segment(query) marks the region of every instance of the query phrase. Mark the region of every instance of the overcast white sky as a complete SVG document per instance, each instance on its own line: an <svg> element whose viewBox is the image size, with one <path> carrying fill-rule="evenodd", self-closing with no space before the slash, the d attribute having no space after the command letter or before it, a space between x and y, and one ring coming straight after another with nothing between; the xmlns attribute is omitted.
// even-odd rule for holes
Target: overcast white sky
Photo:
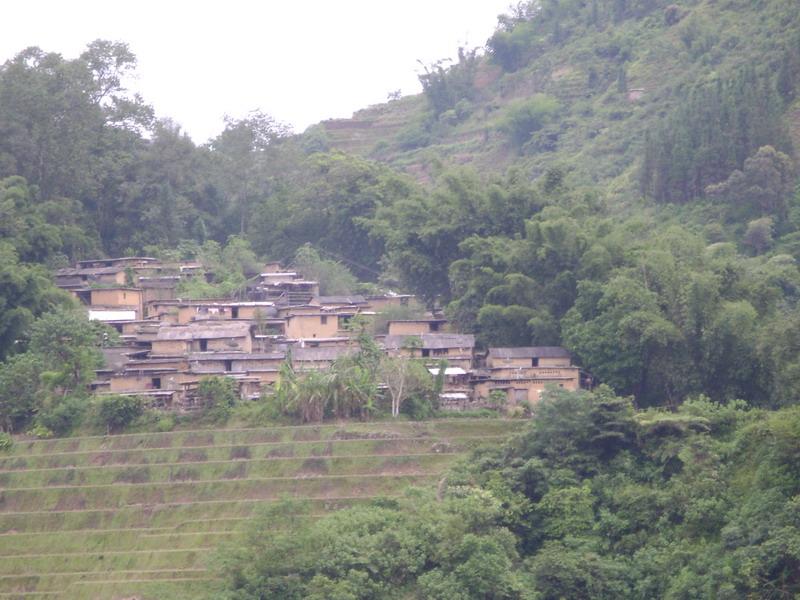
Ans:
<svg viewBox="0 0 800 600"><path fill-rule="evenodd" d="M100 38L127 42L138 58L137 79L130 85L155 107L158 115L174 118L200 144L221 131L224 114L240 117L258 108L293 126L298 133L311 124L327 118L350 116L356 110L385 100L390 91L401 89L404 95L419 92L417 59L427 64L444 57L454 57L459 45L482 46L494 30L497 15L507 10L511 0L353 0L259 1L227 0L223 2L176 0L117 2L107 0L39 0L35 2L15 2L3 7L6 26L0 39L0 61L5 61L27 46L35 45L71 58L77 56L89 41Z"/></svg>

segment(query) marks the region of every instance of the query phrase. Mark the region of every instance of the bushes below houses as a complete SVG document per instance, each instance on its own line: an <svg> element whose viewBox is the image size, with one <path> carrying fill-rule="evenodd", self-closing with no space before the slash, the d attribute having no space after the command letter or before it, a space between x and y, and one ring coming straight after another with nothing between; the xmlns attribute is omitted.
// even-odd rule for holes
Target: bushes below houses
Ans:
<svg viewBox="0 0 800 600"><path fill-rule="evenodd" d="M800 476L794 464L800 445L800 412L795 407L775 412L748 409L743 402L723 406L698 397L674 413L634 410L629 399L617 397L605 387L590 393L553 392L539 405L527 431L503 446L480 450L444 478L436 491L416 491L401 499L374 502L317 519L302 518L303 506L291 504L274 508L251 527L244 538L221 551L216 566L223 583L215 597L241 600L277 596L284 598L398 598L485 599L627 598L762 597L767 590L788 598L800 593L797 494L800 490Z"/></svg>

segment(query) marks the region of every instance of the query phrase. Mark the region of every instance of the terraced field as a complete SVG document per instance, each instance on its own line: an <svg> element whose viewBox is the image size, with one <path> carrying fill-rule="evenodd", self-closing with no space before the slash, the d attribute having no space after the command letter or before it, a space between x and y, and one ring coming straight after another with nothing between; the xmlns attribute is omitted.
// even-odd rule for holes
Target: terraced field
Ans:
<svg viewBox="0 0 800 600"><path fill-rule="evenodd" d="M157 600L197 598L209 583L206 561L212 549L231 537L258 508L287 497L309 500L316 514L375 498L400 494L407 486L434 482L458 457L477 444L500 441L523 425L520 421L455 419L415 423L353 423L334 425L188 431L17 442L9 453L0 454L0 598L41 598L90 599L136 598Z"/></svg>

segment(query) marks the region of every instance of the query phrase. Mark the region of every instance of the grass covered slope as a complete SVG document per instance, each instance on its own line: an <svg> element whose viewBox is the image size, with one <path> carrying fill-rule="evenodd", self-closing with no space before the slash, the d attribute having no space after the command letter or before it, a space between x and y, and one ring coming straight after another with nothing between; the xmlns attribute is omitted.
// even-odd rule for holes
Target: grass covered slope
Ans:
<svg viewBox="0 0 800 600"><path fill-rule="evenodd" d="M797 6L790 0L723 0L555 0L520 3L515 12L503 17L483 56L464 51L457 63L432 67L420 77L426 92L361 110L350 119L324 122L322 126L331 146L390 163L426 181L445 165L470 165L482 172L500 172L513 164L536 176L553 166L568 168L580 184L609 183L609 191L631 197L638 193L637 172L645 143L645 133L682 106L699 86L714 86L733 78L739 70L753 68L783 95L781 110L791 122L798 115L794 88L800 73ZM720 106L708 109L722 113L727 108Z"/></svg>
<svg viewBox="0 0 800 600"><path fill-rule="evenodd" d="M19 442L0 458L0 597L120 598L133 596L153 599L194 598L207 586L210 576L206 569L209 553L246 523L248 518L285 497L307 500L314 516L373 498L401 494L408 486L432 484L467 450L484 442L498 442L522 426L518 421L461 419L417 423L405 422L190 431L68 438L45 441Z"/></svg>

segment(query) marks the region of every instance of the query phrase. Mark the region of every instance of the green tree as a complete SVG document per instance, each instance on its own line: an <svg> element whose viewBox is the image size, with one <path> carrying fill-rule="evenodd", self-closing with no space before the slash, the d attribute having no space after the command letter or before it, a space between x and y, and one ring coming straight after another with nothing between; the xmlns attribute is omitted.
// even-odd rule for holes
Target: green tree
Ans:
<svg viewBox="0 0 800 600"><path fill-rule="evenodd" d="M29 328L35 318L59 306L71 306L70 298L54 286L46 269L41 266L22 264L18 261L17 254L9 244L0 239L0 359L14 353L24 350Z"/></svg>
<svg viewBox="0 0 800 600"><path fill-rule="evenodd" d="M501 127L510 137L513 144L518 147L522 147L525 143L529 141L532 135L550 121L558 112L560 108L559 102L555 98L542 94L536 94L530 98L513 103L507 110L505 119Z"/></svg>
<svg viewBox="0 0 800 600"><path fill-rule="evenodd" d="M296 251L293 262L294 267L308 279L319 281L321 295L345 295L352 294L356 288L358 282L348 268L337 261L324 259L320 255L311 244L305 244Z"/></svg>
<svg viewBox="0 0 800 600"><path fill-rule="evenodd" d="M0 423L4 432L16 432L22 430L33 418L41 406L40 389L40 377L45 369L45 365L40 357L32 353L24 353L9 357L6 362L0 363Z"/></svg>
<svg viewBox="0 0 800 600"><path fill-rule="evenodd" d="M100 341L97 337L97 333L83 312L73 308L59 308L43 315L31 326L30 351L40 357L48 367L46 377L49 385L64 397L74 394L84 395L88 384L94 376L94 370L103 364L103 359L99 349Z"/></svg>
<svg viewBox="0 0 800 600"><path fill-rule="evenodd" d="M97 417L100 423L107 428L108 433L124 428L129 425L144 412L144 404L141 398L134 396L112 395L102 397L98 400L96 405Z"/></svg>
<svg viewBox="0 0 800 600"><path fill-rule="evenodd" d="M226 414L229 409L234 406L239 398L238 389L236 381L229 377L212 376L205 377L198 383L197 396L200 406L208 411L217 412L221 414Z"/></svg>

